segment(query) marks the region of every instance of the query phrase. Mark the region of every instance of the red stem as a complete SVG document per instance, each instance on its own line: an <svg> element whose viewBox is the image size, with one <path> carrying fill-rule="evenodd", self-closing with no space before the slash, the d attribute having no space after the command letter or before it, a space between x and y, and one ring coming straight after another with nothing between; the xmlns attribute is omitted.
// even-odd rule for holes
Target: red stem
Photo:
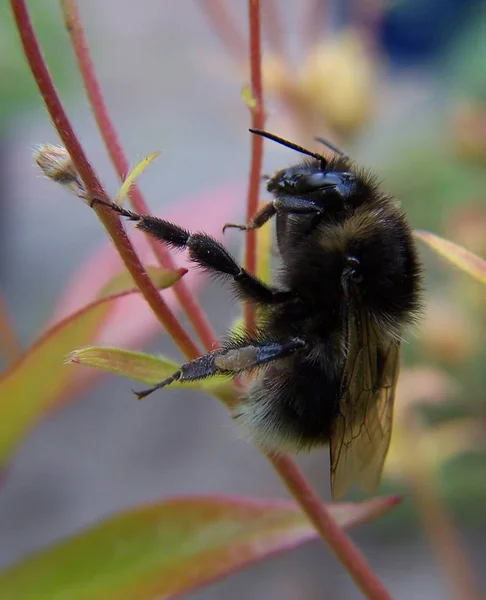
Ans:
<svg viewBox="0 0 486 600"><path fill-rule="evenodd" d="M328 9L326 0L311 0L306 3L304 8L303 29L300 37L305 45L303 49L307 52L317 46L325 29L327 18Z"/></svg>
<svg viewBox="0 0 486 600"><path fill-rule="evenodd" d="M124 180L129 170L129 165L110 117L96 76L82 25L76 0L60 0L66 26L76 58L78 66L89 101L97 124L106 148L120 180ZM174 285L173 289L182 309L207 351L214 349L216 342L216 337L204 313L185 283L182 279ZM167 248L155 240L152 235L146 234L147 240L160 265L164 268L175 270L176 266ZM129 194L132 205L135 211L142 214L149 214L149 209L137 185L132 185Z"/></svg>
<svg viewBox="0 0 486 600"><path fill-rule="evenodd" d="M257 129L263 129L265 120L261 67L261 36L260 13L260 0L248 0L250 71L251 95L255 102L251 110L251 127ZM259 191L260 184L263 152L263 140L261 136L253 135L251 139L251 157L246 207L246 222L250 220L258 209ZM251 273L256 273L256 230L250 230L246 232L245 256L245 268ZM255 324L254 308L249 304L245 304L245 321L247 329L252 330Z"/></svg>
<svg viewBox="0 0 486 600"><path fill-rule="evenodd" d="M243 35L229 14L227 8L227 3L223 0L199 0L199 4L205 13L207 18L226 49L238 63L242 63L246 57L246 44Z"/></svg>
<svg viewBox="0 0 486 600"><path fill-rule="evenodd" d="M374 574L363 556L345 533L336 523L313 489L293 462L288 457L279 455L268 455L268 458L284 484L318 531L320 536L328 545L338 559L343 565L366 598L377 600L389 600L392 598L382 584Z"/></svg>
<svg viewBox="0 0 486 600"><path fill-rule="evenodd" d="M31 23L27 7L24 0L9 0L27 61L53 123L76 169L88 192L92 196L108 200L107 195L88 160L65 113L44 60ZM110 209L98 204L95 208L96 213L107 230L121 258L155 315L166 330L170 334L181 351L187 358L194 358L201 353L182 327L177 319L153 285L129 240L119 218Z"/></svg>
<svg viewBox="0 0 486 600"><path fill-rule="evenodd" d="M378 61L380 52L379 41L380 28L386 7L384 0L369 0L365 3L359 0L353 0L350 4L350 14L349 19L352 27L358 29L362 38L366 41L368 51L378 56Z"/></svg>
<svg viewBox="0 0 486 600"><path fill-rule="evenodd" d="M278 6L275 0L263 0L263 24L270 49L274 55L284 62L285 60L285 46L283 40L281 23Z"/></svg>

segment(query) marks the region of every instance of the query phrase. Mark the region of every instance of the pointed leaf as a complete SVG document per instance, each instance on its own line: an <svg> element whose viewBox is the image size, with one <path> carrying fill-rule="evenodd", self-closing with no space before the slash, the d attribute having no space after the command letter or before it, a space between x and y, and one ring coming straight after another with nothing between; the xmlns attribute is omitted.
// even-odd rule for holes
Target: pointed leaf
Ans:
<svg viewBox="0 0 486 600"><path fill-rule="evenodd" d="M290 502L218 497L172 498L163 502L122 512L103 521L47 550L36 554L0 574L0 596L9 600L135 600L160 600L192 590L279 552L287 550L316 537L315 531L299 510ZM384 497L360 504L333 504L328 508L340 525L346 527L375 518L393 506L397 500Z"/></svg>
<svg viewBox="0 0 486 600"><path fill-rule="evenodd" d="M472 277L486 285L486 261L476 255L463 247L448 240L444 239L429 232L423 231L415 231L417 236L430 247L453 264L470 275Z"/></svg>
<svg viewBox="0 0 486 600"><path fill-rule="evenodd" d="M123 376L149 385L154 385L173 374L179 369L179 365L161 357L152 356L144 353L129 351L117 348L89 346L72 352L70 362L94 368L117 375ZM200 390L219 398L221 394L231 394L232 386L231 380L227 377L218 376L209 379L182 383L176 381L171 384L171 388L180 387L191 389Z"/></svg>
<svg viewBox="0 0 486 600"><path fill-rule="evenodd" d="M157 151L153 152L144 158L129 172L121 187L120 187L115 199L115 203L121 204L128 193L131 186L135 180L156 157L161 153Z"/></svg>
<svg viewBox="0 0 486 600"><path fill-rule="evenodd" d="M176 269L164 269L154 266L146 266L145 269L155 287L160 290L169 288L187 273L187 269L182 268ZM130 273L125 269L117 275L103 287L98 296L101 298L130 291L130 292L137 291L137 287Z"/></svg>
<svg viewBox="0 0 486 600"><path fill-rule="evenodd" d="M68 354L72 349L89 343L110 310L111 304L123 296L134 292L126 292L98 300L59 322L50 329L0 377L0 467L4 464L7 458L22 437L33 425L55 402L59 393L70 376L70 369L64 363Z"/></svg>

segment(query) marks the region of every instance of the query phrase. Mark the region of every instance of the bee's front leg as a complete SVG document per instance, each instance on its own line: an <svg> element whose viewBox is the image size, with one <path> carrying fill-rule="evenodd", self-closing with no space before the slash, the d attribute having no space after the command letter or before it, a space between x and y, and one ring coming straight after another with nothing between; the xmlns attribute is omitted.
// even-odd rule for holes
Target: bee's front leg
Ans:
<svg viewBox="0 0 486 600"><path fill-rule="evenodd" d="M230 223L226 223L223 228L223 232L228 228L235 228L248 231L260 228L263 225L272 217L277 214L291 214L318 215L322 213L322 207L313 201L297 196L286 196L277 198L264 205L250 220L247 224L243 225Z"/></svg>

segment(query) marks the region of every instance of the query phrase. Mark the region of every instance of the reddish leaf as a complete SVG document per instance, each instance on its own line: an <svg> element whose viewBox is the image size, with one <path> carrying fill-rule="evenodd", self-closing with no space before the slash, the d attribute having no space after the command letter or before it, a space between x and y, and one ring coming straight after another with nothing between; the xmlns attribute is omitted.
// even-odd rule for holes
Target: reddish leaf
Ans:
<svg viewBox="0 0 486 600"><path fill-rule="evenodd" d="M171 270L153 266L147 266L146 271L155 287L158 289L164 289L169 288L186 274L187 270L182 268ZM102 289L99 296L101 298L128 291L139 291L131 275L127 270L123 270L111 280Z"/></svg>
<svg viewBox="0 0 486 600"><path fill-rule="evenodd" d="M34 555L0 575L0 595L9 600L29 600L45 598L51 600L162 600L201 586L269 556L289 549L316 537L315 531L299 510L289 502L256 500L244 498L194 497L174 499L120 513L49 549ZM333 504L328 508L343 528L376 518L396 504L396 498L385 497L358 504Z"/></svg>
<svg viewBox="0 0 486 600"><path fill-rule="evenodd" d="M53 326L23 355L4 373L0 377L0 466L4 463L21 438L32 426L56 401L69 379L71 368L63 364L71 351L89 343L113 305L121 296L135 293L130 291L97 300Z"/></svg>

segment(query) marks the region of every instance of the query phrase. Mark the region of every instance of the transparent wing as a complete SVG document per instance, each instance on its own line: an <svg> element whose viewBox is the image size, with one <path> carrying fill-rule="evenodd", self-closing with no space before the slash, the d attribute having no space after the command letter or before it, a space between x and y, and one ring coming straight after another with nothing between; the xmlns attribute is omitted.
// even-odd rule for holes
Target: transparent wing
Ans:
<svg viewBox="0 0 486 600"><path fill-rule="evenodd" d="M399 342L390 342L388 347L381 346L372 325L366 316L352 310L347 325L346 340L348 349L340 401L340 411L333 426L330 443L331 469L331 487L333 499L339 499L355 482L365 493L372 493L378 485L389 445L391 435L395 389L399 368Z"/></svg>

